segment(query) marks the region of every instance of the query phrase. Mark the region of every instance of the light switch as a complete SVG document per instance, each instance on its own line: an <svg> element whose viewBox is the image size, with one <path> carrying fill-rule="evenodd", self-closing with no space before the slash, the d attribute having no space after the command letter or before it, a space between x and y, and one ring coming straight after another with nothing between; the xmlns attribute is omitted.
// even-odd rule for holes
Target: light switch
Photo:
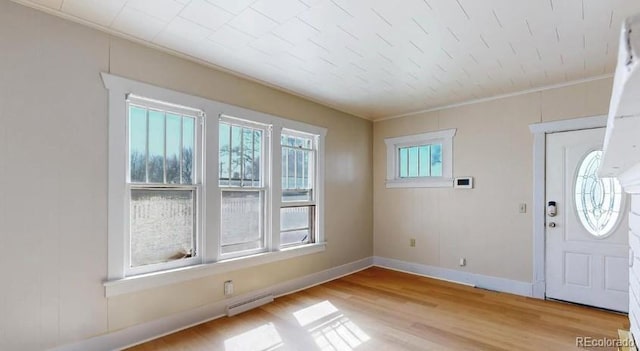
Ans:
<svg viewBox="0 0 640 351"><path fill-rule="evenodd" d="M520 203L519 208L519 213L526 213L527 209L527 207L526 203Z"/></svg>

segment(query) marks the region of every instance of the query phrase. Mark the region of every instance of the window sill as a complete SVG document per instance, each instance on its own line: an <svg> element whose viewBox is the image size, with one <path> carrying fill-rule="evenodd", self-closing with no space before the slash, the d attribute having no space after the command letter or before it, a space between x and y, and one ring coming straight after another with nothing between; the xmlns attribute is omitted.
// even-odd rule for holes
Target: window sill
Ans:
<svg viewBox="0 0 640 351"><path fill-rule="evenodd" d="M263 253L238 258L228 259L216 262L185 267L164 271L151 273L103 282L106 298L177 283L246 268L301 256L325 251L326 247L326 243L311 244L283 249L279 251Z"/></svg>
<svg viewBox="0 0 640 351"><path fill-rule="evenodd" d="M449 178L439 178L433 179L395 179L386 181L386 188L438 188L453 187L453 179Z"/></svg>

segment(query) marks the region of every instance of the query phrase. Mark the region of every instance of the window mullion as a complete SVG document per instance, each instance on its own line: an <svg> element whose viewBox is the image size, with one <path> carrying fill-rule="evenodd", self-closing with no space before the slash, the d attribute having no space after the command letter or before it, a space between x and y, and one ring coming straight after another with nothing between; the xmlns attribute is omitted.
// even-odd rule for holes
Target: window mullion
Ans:
<svg viewBox="0 0 640 351"><path fill-rule="evenodd" d="M296 150L293 151L294 155L294 189L298 189L298 176L297 172L298 168L297 169L298 161L298 151Z"/></svg>
<svg viewBox="0 0 640 351"><path fill-rule="evenodd" d="M428 156L427 162L428 166L428 171L427 176L432 176L432 164L431 159L432 161L432 155L433 145L430 145L428 148L429 151Z"/></svg>
<svg viewBox="0 0 640 351"><path fill-rule="evenodd" d="M147 108L145 109L146 121L145 119L146 124L146 128L145 135L146 133L145 153L145 182L149 183L149 122L150 124L149 117L149 109Z"/></svg>
<svg viewBox="0 0 640 351"><path fill-rule="evenodd" d="M180 146L179 155L179 183L182 184L184 183L183 178L183 168L184 154L183 156L184 150L184 139L183 141L184 133L184 116L180 116L180 129L179 148ZM192 160L192 164L193 162L195 160Z"/></svg>
<svg viewBox="0 0 640 351"><path fill-rule="evenodd" d="M244 155L244 132L245 128L243 127L241 128L240 129L240 151L239 155L240 169L240 187L244 187L244 176L245 178L244 171L244 162L245 164Z"/></svg>
<svg viewBox="0 0 640 351"><path fill-rule="evenodd" d="M251 161L252 165L251 170L251 186L254 186L255 162L255 141L256 137L255 135L256 131L255 129L251 129L251 139L252 145L251 154L252 152Z"/></svg>
<svg viewBox="0 0 640 351"><path fill-rule="evenodd" d="M163 127L164 130L163 137L163 183L167 184L167 130L167 116L166 111L163 111L163 122L164 126Z"/></svg>
<svg viewBox="0 0 640 351"><path fill-rule="evenodd" d="M228 160L228 164L227 185L231 185L231 181L232 175L231 177L232 167L232 144L233 146L232 137L233 135L232 131L232 127L233 128L231 124L229 124L229 139Z"/></svg>
<svg viewBox="0 0 640 351"><path fill-rule="evenodd" d="M417 149L417 168L416 173L417 171L417 177L421 176L420 175L421 165L421 160L422 148L423 147L419 146L415 148Z"/></svg>
<svg viewBox="0 0 640 351"><path fill-rule="evenodd" d="M283 169L283 153L284 149L281 145L282 131L282 127L278 126L273 126L271 132L270 152L271 156L270 168L271 180L270 188L271 198L270 214L271 224L269 228L269 242L271 251L278 251L280 248L280 214L282 203L282 193L283 189L282 185ZM287 154L286 160L289 159ZM288 167L285 169L288 171Z"/></svg>

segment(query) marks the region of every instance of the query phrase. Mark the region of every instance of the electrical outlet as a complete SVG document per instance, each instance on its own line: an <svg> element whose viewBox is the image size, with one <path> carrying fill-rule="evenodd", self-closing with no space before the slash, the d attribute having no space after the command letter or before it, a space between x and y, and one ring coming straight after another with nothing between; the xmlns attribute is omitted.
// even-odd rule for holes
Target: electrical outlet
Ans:
<svg viewBox="0 0 640 351"><path fill-rule="evenodd" d="M519 213L526 213L527 209L527 207L526 203L520 203L519 206Z"/></svg>
<svg viewBox="0 0 640 351"><path fill-rule="evenodd" d="M415 247L416 245L416 239L414 238L410 238L410 239L409 243L410 247Z"/></svg>
<svg viewBox="0 0 640 351"><path fill-rule="evenodd" d="M459 262L459 266L464 267L462 266L466 266L466 258L460 258Z"/></svg>
<svg viewBox="0 0 640 351"><path fill-rule="evenodd" d="M224 282L224 294L225 296L229 296L233 295L234 291L233 281L231 280L229 280Z"/></svg>

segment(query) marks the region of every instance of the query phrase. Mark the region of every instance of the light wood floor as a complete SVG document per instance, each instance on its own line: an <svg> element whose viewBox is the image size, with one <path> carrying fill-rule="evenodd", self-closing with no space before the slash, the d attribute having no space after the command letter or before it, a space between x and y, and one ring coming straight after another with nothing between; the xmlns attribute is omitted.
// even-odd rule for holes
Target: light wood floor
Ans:
<svg viewBox="0 0 640 351"><path fill-rule="evenodd" d="M136 351L161 350L219 350L232 351L303 350L573 350L577 350L575 337L617 338L617 329L629 329L627 316L584 307L488 291L378 268L371 268L355 274L277 299L273 303L231 318L222 318L131 348Z"/></svg>

